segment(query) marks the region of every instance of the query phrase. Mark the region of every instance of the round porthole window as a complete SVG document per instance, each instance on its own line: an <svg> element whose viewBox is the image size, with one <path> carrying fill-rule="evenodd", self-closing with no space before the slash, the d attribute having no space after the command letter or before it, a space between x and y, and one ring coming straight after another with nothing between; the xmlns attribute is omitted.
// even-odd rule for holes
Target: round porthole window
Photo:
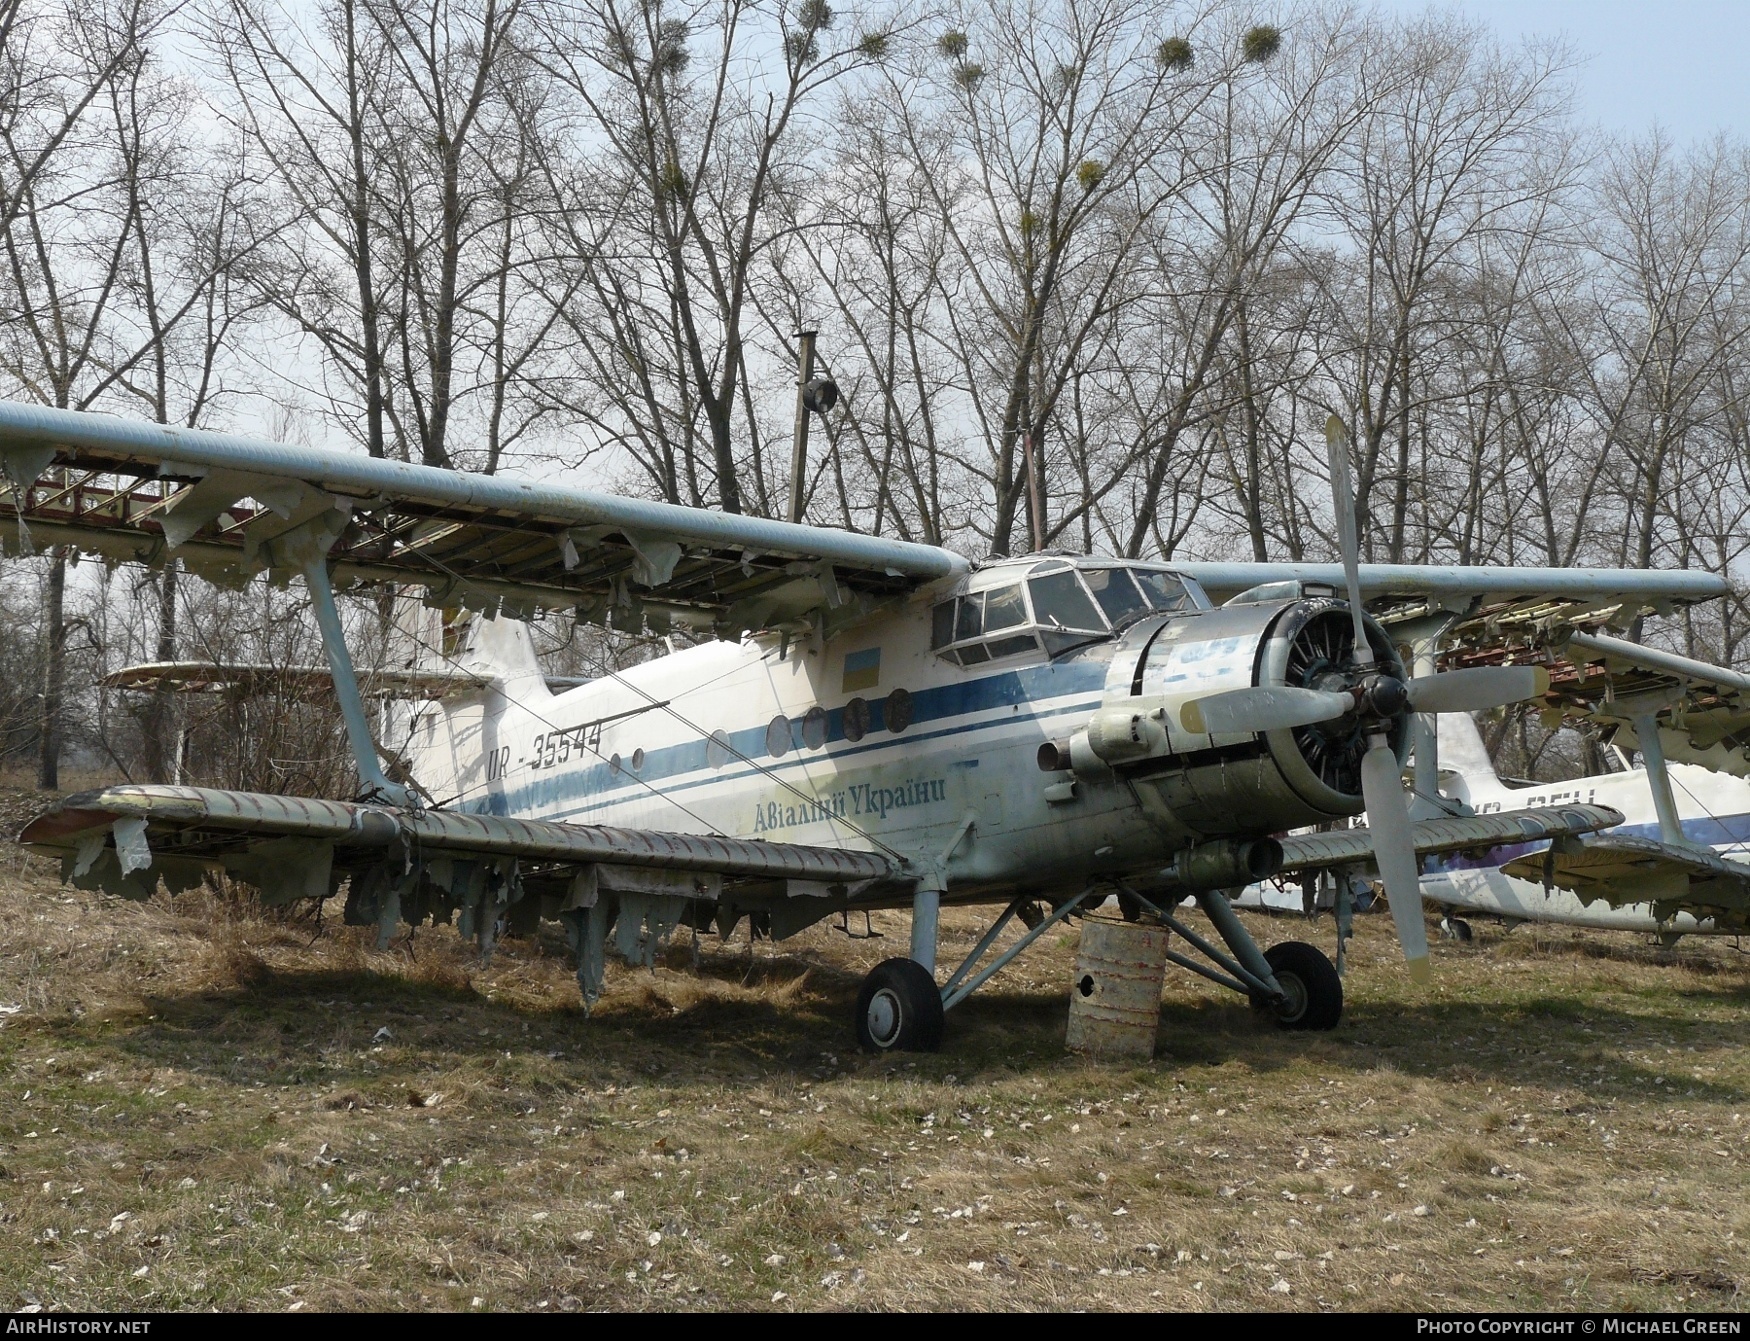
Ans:
<svg viewBox="0 0 1750 1341"><path fill-rule="evenodd" d="M706 760L709 767L720 768L726 765L733 756L728 735L721 729L712 732L706 743Z"/></svg>
<svg viewBox="0 0 1750 1341"><path fill-rule="evenodd" d="M610 758L609 763L611 771L618 773L622 771L622 759L619 753L614 753Z"/></svg>
<svg viewBox="0 0 1750 1341"><path fill-rule="evenodd" d="M859 697L850 700L843 709L843 730L845 738L852 742L860 741L868 732L871 721L871 715L868 703Z"/></svg>
<svg viewBox="0 0 1750 1341"><path fill-rule="evenodd" d="M912 694L902 688L896 688L889 694L884 705L884 720L886 728L893 733L902 733L912 724L914 711Z"/></svg>
<svg viewBox="0 0 1750 1341"><path fill-rule="evenodd" d="M817 705L809 709L802 721L802 737L804 745L810 749L820 749L825 745L828 732L828 715L822 707Z"/></svg>
<svg viewBox="0 0 1750 1341"><path fill-rule="evenodd" d="M767 728L765 740L767 753L775 757L781 757L789 752L793 743L791 723L785 715L778 715L772 719Z"/></svg>
<svg viewBox="0 0 1750 1341"><path fill-rule="evenodd" d="M635 749L631 757L631 768L634 773L641 773L645 762L645 752L642 747Z"/></svg>

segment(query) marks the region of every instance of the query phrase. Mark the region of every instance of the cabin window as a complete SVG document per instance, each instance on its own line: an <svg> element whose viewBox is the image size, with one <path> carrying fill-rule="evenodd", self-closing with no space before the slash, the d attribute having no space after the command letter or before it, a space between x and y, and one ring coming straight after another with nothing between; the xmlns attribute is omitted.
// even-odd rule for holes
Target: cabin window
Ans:
<svg viewBox="0 0 1750 1341"><path fill-rule="evenodd" d="M1038 647L1037 639L1030 634L999 639L991 642L985 646L990 659L997 659L1025 652L1036 651Z"/></svg>
<svg viewBox="0 0 1750 1341"><path fill-rule="evenodd" d="M822 707L815 705L809 709L802 721L802 736L804 745L810 749L819 749L825 746L828 733L828 715Z"/></svg>
<svg viewBox="0 0 1750 1341"><path fill-rule="evenodd" d="M842 713L842 730L846 739L854 743L860 741L867 733L871 725L871 712L867 701L860 697L855 697L847 702Z"/></svg>
<svg viewBox="0 0 1750 1341"><path fill-rule="evenodd" d="M961 597L958 602L958 612L955 625L955 641L977 637L982 633L983 593L974 593Z"/></svg>
<svg viewBox="0 0 1750 1341"><path fill-rule="evenodd" d="M771 720L766 731L765 742L767 753L775 757L781 757L789 752L792 745L792 726L787 716L778 715Z"/></svg>
<svg viewBox="0 0 1750 1341"><path fill-rule="evenodd" d="M706 756L708 767L721 768L728 764L733 756L730 740L725 730L719 729L712 732L706 741Z"/></svg>

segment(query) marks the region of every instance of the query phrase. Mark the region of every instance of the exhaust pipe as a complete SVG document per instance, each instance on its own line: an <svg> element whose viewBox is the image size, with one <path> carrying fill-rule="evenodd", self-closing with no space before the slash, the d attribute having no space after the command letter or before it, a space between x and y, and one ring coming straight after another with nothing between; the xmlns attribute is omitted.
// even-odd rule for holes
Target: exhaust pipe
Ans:
<svg viewBox="0 0 1750 1341"><path fill-rule="evenodd" d="M1180 851L1165 874L1182 888L1194 892L1242 887L1271 877L1280 870L1284 857L1282 845L1271 837L1240 840L1225 840L1202 843Z"/></svg>

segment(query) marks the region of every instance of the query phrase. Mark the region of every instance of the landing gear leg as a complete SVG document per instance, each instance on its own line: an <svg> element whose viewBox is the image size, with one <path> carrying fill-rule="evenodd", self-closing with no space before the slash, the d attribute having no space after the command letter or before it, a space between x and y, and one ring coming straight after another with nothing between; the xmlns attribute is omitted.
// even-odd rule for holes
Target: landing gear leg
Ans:
<svg viewBox="0 0 1750 1341"><path fill-rule="evenodd" d="M940 890L919 889L914 896L911 935L911 959L920 965L926 973L933 975L936 962L940 900Z"/></svg>
<svg viewBox="0 0 1750 1341"><path fill-rule="evenodd" d="M1354 905L1351 881L1348 872L1335 872L1334 915L1337 934L1337 953L1335 963L1335 970L1340 980L1346 971L1346 946L1353 933L1353 921Z"/></svg>

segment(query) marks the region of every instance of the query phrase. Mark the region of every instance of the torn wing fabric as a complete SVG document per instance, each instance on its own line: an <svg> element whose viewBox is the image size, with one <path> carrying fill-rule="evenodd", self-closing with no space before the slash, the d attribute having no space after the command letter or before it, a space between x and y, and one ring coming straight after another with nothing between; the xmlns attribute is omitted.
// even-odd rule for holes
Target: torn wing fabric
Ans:
<svg viewBox="0 0 1750 1341"><path fill-rule="evenodd" d="M264 571L288 573L308 560L311 545L325 550L336 587L373 582L421 588L429 604L527 618L543 610L570 611L598 625L665 632L675 624L721 633L851 619L926 582L968 571L966 559L936 547L538 483L9 402L0 402L0 460L9 486L0 500L0 541L8 550L62 543L115 560L160 564L173 555L198 575L233 585Z"/></svg>
<svg viewBox="0 0 1750 1341"><path fill-rule="evenodd" d="M1608 807L1595 805L1561 805L1473 816L1456 816L1421 820L1413 823L1413 838L1418 856L1467 851L1485 852L1490 849L1533 843L1610 828L1623 823L1622 813ZM1348 866L1367 867L1373 864L1372 838L1364 827L1287 837L1280 840L1285 855L1281 869L1284 873Z"/></svg>
<svg viewBox="0 0 1750 1341"><path fill-rule="evenodd" d="M1711 916L1742 927L1750 916L1750 866L1723 858L1710 850L1629 835L1605 834L1556 841L1546 850L1523 855L1502 866L1503 872L1522 880L1567 889L1587 904L1601 900L1613 907L1651 903L1659 920L1667 920L1681 910L1701 919Z"/></svg>

